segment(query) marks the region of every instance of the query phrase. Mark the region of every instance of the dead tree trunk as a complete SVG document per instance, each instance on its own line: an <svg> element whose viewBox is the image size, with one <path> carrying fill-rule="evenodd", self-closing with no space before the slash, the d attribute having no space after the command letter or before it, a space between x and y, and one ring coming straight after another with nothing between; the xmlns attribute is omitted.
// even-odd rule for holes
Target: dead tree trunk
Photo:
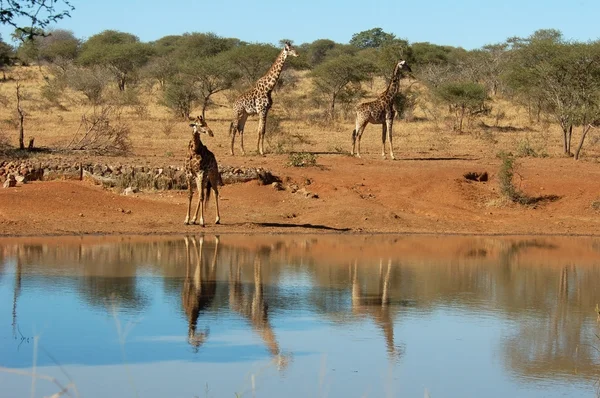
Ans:
<svg viewBox="0 0 600 398"><path fill-rule="evenodd" d="M17 107L17 111L19 119L19 147L21 150L25 149L24 140L24 112L21 106L22 95L21 90L21 86L19 81L17 81L16 85Z"/></svg>
<svg viewBox="0 0 600 398"><path fill-rule="evenodd" d="M583 146L586 136L593 126L592 124L587 124L589 125L584 126L582 136L575 152L574 159L577 160L579 159L580 152Z"/></svg>

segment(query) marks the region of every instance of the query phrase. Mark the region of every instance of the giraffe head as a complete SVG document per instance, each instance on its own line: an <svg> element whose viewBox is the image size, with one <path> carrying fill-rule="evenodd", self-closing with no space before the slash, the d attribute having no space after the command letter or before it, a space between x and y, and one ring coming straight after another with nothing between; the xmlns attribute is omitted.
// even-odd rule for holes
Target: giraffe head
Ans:
<svg viewBox="0 0 600 398"><path fill-rule="evenodd" d="M411 68L405 60L399 60L397 64L396 69L399 71L403 70L404 71L412 72Z"/></svg>
<svg viewBox="0 0 600 398"><path fill-rule="evenodd" d="M285 42L284 51L288 57L290 54L291 56L296 57L298 56L296 50L289 41L287 41Z"/></svg>
<svg viewBox="0 0 600 398"><path fill-rule="evenodd" d="M193 132L204 133L208 134L211 137L215 136L214 135L212 131L202 116L198 116L194 119L190 119L195 121L191 124L190 122L190 127L193 127Z"/></svg>

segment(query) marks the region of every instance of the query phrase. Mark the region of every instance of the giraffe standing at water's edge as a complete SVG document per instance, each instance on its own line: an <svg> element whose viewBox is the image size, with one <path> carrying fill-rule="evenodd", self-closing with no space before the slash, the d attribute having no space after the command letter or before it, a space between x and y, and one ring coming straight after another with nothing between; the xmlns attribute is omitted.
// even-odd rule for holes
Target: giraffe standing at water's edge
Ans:
<svg viewBox="0 0 600 398"><path fill-rule="evenodd" d="M363 133L368 123L377 124L382 124L382 157L385 158L385 151L386 133L389 143L391 159L395 159L393 151L392 134L393 120L396 112L394 108L394 99L397 93L399 85L399 81L403 71L407 71L411 72L411 69L405 60L400 60L395 66L392 77L387 88L376 100L361 104L356 109L355 128L352 133L352 149L351 154L360 157L360 141Z"/></svg>
<svg viewBox="0 0 600 398"><path fill-rule="evenodd" d="M216 219L215 224L220 224L219 204L218 199L219 194L218 189L218 185L224 185L219 172L217 162L214 155L202 142L200 138L200 133L205 133L213 137L212 131L201 116L197 116L194 123L189 124L193 129L193 136L188 145L188 150L184 165L186 173L189 193L187 215L184 223L189 225L190 221L191 206L193 195L193 181L194 179L199 193L199 200L191 223L195 225L200 209L200 225L204 226L204 208L208 201L211 189L214 191L216 207Z"/></svg>
<svg viewBox="0 0 600 398"><path fill-rule="evenodd" d="M233 105L234 119L230 125L231 144L230 153L234 156L234 144L236 132L240 134L240 147L242 152L245 156L245 151L243 145L243 137L244 127L248 116L257 114L259 116L257 151L260 155L264 155L264 139L267 115L273 103L271 96L272 91L278 80L285 62L289 54L295 57L299 56L296 51L289 42L286 42L284 47L275 61L267 73L257 81L254 87L239 97Z"/></svg>

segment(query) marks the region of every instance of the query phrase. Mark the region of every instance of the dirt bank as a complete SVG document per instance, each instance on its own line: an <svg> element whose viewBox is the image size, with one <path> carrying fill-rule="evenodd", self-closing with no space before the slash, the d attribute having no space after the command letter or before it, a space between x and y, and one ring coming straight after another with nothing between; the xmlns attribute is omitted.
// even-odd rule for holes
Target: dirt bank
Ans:
<svg viewBox="0 0 600 398"><path fill-rule="evenodd" d="M495 234L563 234L600 235L600 214L591 204L600 199L600 167L595 163L576 162L567 158L522 159L520 188L532 197L557 196L558 200L541 202L534 206L509 205L499 197L496 176L499 165L498 159L403 157L395 162L374 157L359 159L337 154L319 154L317 167L300 168L286 166L287 156L270 154L264 158L255 156L226 158L222 161L269 169L283 179L286 186L297 186L298 190L277 190L271 186L260 185L253 181L221 186L221 225L213 225L215 207L211 197L206 227L184 225L188 194L184 191L165 191L143 192L128 196L82 181L33 182L13 188L0 189L0 236L96 234L147 234L197 232L272 232L351 233L364 232ZM463 173L487 171L490 175L489 182L476 182L464 180Z"/></svg>

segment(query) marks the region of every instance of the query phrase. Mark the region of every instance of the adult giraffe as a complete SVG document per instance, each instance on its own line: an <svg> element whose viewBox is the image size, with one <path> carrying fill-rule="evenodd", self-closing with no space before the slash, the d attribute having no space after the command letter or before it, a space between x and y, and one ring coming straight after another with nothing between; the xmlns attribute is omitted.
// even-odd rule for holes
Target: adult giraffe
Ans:
<svg viewBox="0 0 600 398"><path fill-rule="evenodd" d="M286 42L281 52L266 74L259 79L253 88L240 96L233 104L234 118L230 125L231 144L230 153L234 156L234 142L236 133L240 133L240 143L242 154L246 155L243 145L243 132L248 115L259 115L257 152L264 157L264 137L266 126L267 115L273 103L271 94L278 80L285 62L289 55L296 57L299 55L289 42Z"/></svg>
<svg viewBox="0 0 600 398"><path fill-rule="evenodd" d="M385 158L385 152L386 132L389 142L390 158L395 159L393 151L392 138L392 134L393 120L396 112L394 109L394 99L397 93L399 86L399 81L403 71L407 71L411 72L411 69L405 60L399 60L395 66L392 77L386 90L380 94L376 100L369 102L360 104L356 109L355 128L352 133L352 149L351 154L360 157L360 143L361 137L368 123L377 124L382 124L382 157Z"/></svg>

